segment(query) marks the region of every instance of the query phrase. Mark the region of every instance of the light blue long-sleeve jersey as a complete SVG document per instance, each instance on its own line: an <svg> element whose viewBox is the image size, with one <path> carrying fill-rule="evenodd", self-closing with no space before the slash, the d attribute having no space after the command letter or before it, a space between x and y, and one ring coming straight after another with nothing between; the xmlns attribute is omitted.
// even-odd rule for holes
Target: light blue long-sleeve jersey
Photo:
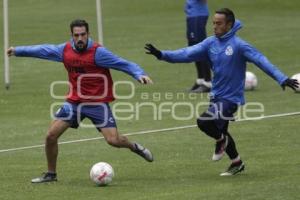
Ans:
<svg viewBox="0 0 300 200"><path fill-rule="evenodd" d="M207 5L207 1L205 0L186 0L185 7L185 11L187 18L201 16L209 16L209 10Z"/></svg>
<svg viewBox="0 0 300 200"><path fill-rule="evenodd" d="M142 68L138 65L136 63L130 62L126 60L115 55L107 49L103 47L98 47L95 54L95 62L97 66L107 68L112 68L116 70L122 71L130 75L138 80L142 75L146 75ZM15 47L15 55L22 57L32 57L49 60L60 62L63 62L63 53L66 43L61 44L57 45L46 44L29 46L19 46ZM89 39L87 48L91 48L93 44L93 40ZM74 44L72 40L71 42L74 50Z"/></svg>
<svg viewBox="0 0 300 200"><path fill-rule="evenodd" d="M177 63L192 62L202 60L206 60L212 63L211 64L213 73L212 88L211 94L212 98L223 99L239 104L245 104L244 95L245 74L246 68L246 63L251 62L258 66L263 71L274 79L281 85L288 77L282 73L279 69L270 62L265 56L252 46L237 36L236 35L237 31L242 28L242 24L237 19L232 29L227 33L219 38L215 36L209 37L200 43L196 44L196 45L172 51L162 51L162 58L160 59L173 63Z"/></svg>

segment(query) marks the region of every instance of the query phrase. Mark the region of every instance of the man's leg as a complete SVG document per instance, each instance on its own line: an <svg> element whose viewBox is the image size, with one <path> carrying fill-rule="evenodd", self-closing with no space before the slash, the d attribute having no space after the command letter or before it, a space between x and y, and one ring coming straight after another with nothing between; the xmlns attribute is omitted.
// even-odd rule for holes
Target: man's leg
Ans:
<svg viewBox="0 0 300 200"><path fill-rule="evenodd" d="M234 103L229 102L224 100L214 100L216 101L212 101L207 111L202 114L197 120L198 127L205 133L209 136L214 138L216 141L216 146L215 151L213 155L212 160L217 161L221 159L225 153L225 152L227 148L229 139L226 133L228 133L227 128L228 130L228 126L229 120L233 119L233 114L237 109L237 105Z"/></svg>
<svg viewBox="0 0 300 200"><path fill-rule="evenodd" d="M152 163L153 159L152 153L141 145L136 143L131 143L127 138L127 137L119 134L117 129L115 120L108 103L94 103L84 106L82 109L82 111L86 117L90 119L98 130L101 132L108 144L115 147L120 148L127 148L141 156L148 161Z"/></svg>
<svg viewBox="0 0 300 200"><path fill-rule="evenodd" d="M229 122L227 122L224 127L223 131L222 131L228 138L228 144L226 150L226 152L230 159L233 160L239 157L238 151L237 151L234 139L232 137L228 131L228 126Z"/></svg>
<svg viewBox="0 0 300 200"><path fill-rule="evenodd" d="M58 153L58 138L63 134L65 130L70 127L70 124L64 121L60 120L54 120L51 124L46 137L45 142L45 151L47 159L48 171L41 177L35 178L30 181L33 183L41 183L46 182L57 181L56 174L56 165Z"/></svg>
<svg viewBox="0 0 300 200"><path fill-rule="evenodd" d="M218 140L222 137L222 133L221 130L219 130L215 123L215 117L212 112L207 111L209 112L205 111L207 112L202 113L200 117L197 120L197 124L200 130L202 130L204 133L213 138L216 140Z"/></svg>
<svg viewBox="0 0 300 200"><path fill-rule="evenodd" d="M197 61L199 62L195 62L195 64L197 72L197 78L195 83L191 89L189 90L190 92L199 93L203 93L210 92L212 86L211 81L211 75L210 66L208 62L204 61Z"/></svg>
<svg viewBox="0 0 300 200"><path fill-rule="evenodd" d="M101 131L104 137L108 144L109 144L112 146L119 148L127 148L141 156L146 160L150 162L154 161L153 160L153 156L152 153L141 145L137 143L131 143L126 136L120 135L115 127L111 127L107 128L101 128Z"/></svg>
<svg viewBox="0 0 300 200"><path fill-rule="evenodd" d="M224 127L223 131L224 133L228 138L228 144L226 150L226 152L229 157L231 161L231 163L227 170L223 173L220 174L220 176L229 176L234 175L244 170L245 169L245 165L241 159L238 152L236 148L235 142L234 140L228 131L228 127L229 121Z"/></svg>
<svg viewBox="0 0 300 200"><path fill-rule="evenodd" d="M195 63L197 68L198 74L198 79L203 79L204 81L204 83L203 84L208 87L211 88L211 75L210 64L208 62L204 61L199 61Z"/></svg>
<svg viewBox="0 0 300 200"><path fill-rule="evenodd" d="M135 149L133 144L130 142L126 136L120 135L118 133L117 128L113 127L109 128L101 128L101 131L107 143L112 146L119 148L130 148L128 149L133 150Z"/></svg>
<svg viewBox="0 0 300 200"><path fill-rule="evenodd" d="M228 143L228 138L217 125L216 122L217 120L210 114L206 112L202 114L197 120L198 127L206 134L216 140L215 150L213 155L212 158L213 161L217 161L221 159L225 153Z"/></svg>
<svg viewBox="0 0 300 200"><path fill-rule="evenodd" d="M196 44L202 41L207 37L206 30L206 26L208 18L204 16L201 16L197 17L187 18L187 33L188 45L191 46ZM197 72L197 78L194 86L188 91L197 93L206 92L210 92L211 88L211 76L210 65L208 62L204 61L196 61L195 64Z"/></svg>
<svg viewBox="0 0 300 200"><path fill-rule="evenodd" d="M71 125L67 122L60 120L54 120L51 125L48 131L45 142L45 150L47 159L48 167L48 172L52 172L55 173L56 171L56 165L58 153L58 139L70 126Z"/></svg>

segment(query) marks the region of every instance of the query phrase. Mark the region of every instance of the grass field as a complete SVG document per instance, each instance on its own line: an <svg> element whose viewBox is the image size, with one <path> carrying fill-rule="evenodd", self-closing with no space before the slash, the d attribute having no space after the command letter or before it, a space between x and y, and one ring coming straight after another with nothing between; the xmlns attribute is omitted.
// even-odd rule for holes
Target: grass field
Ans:
<svg viewBox="0 0 300 200"><path fill-rule="evenodd" d="M42 144L51 119L49 112L51 104L64 101L50 97L50 85L55 81L66 80L66 73L61 63L28 58L10 58L12 83L9 92L4 89L3 76L0 76L0 200L71 199L154 199L165 200L169 199L242 200L299 200L300 180L299 116L292 116L231 123L230 130L235 138L241 155L246 164L246 171L238 176L226 178L217 175L229 166L228 157L217 163L210 162L214 143L195 127L179 130L129 136L130 140L142 143L153 151L156 162L148 163L126 150L113 148L106 144L104 140L96 140L60 145L60 152L58 162L58 182L53 184L32 185L29 180L46 170L44 150L40 147L23 150L3 152L3 150ZM143 47L145 43L150 42L162 49L176 49L186 45L185 34L185 17L183 11L184 0L103 0L104 45L115 53L142 65L156 83L148 86L140 85L127 75L114 70L113 77L115 81L132 80L135 85L134 96L129 100L119 100L115 102L135 103L152 102L159 106L163 103L189 102L193 105L207 101L206 95L198 95L191 99L184 91L192 85L196 76L193 64L179 64L173 65L157 61L144 53ZM209 5L211 12L220 7L228 7L234 10L237 18L244 22L244 27L238 34L257 47L289 76L300 72L300 25L300 2L296 0L283 1L279 0L226 0L222 1L210 0ZM9 0L10 22L10 44L15 46L20 45L46 43L59 44L69 39L69 22L75 18L85 18L90 24L92 37L97 40L95 1L77 0L50 0ZM248 68L258 76L259 85L256 91L246 93L247 102L261 102L264 106L264 115L287 113L300 111L300 95L288 90L283 92L276 82L250 63ZM126 133L191 125L195 124L195 117L187 120L174 120L169 112L162 112L162 120L154 120L152 109L146 107L141 109L137 119L125 120L118 120L118 128L122 133ZM96 187L89 179L89 168L98 161L105 161L111 164L115 171L115 178L109 187ZM68 130L59 141L68 141L92 138L100 136L94 128L81 128L77 130ZM186 107L179 107L175 110L178 116L187 117ZM133 91L127 86L121 86L118 91L124 95ZM56 94L64 94L67 88L58 86L55 90ZM211 35L211 17L206 28ZM166 93L175 95L171 99L165 97ZM0 62L3 63L3 50L0 56ZM207 107L203 106L199 108L200 113ZM148 99L142 98L145 94L149 94ZM0 37L3 38L2 23ZM181 92L185 96L175 97ZM2 38L0 46L4 46ZM2 66L0 74L4 74Z"/></svg>

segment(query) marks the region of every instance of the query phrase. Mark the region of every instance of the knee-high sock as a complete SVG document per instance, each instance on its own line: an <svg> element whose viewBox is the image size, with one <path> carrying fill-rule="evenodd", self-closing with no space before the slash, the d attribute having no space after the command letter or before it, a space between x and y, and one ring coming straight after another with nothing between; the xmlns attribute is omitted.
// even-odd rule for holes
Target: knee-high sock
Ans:
<svg viewBox="0 0 300 200"><path fill-rule="evenodd" d="M230 159L232 160L238 157L239 154L238 154L235 143L234 139L232 137L228 131L228 127L229 121L224 127L222 132L228 137L228 144L226 150L226 152Z"/></svg>

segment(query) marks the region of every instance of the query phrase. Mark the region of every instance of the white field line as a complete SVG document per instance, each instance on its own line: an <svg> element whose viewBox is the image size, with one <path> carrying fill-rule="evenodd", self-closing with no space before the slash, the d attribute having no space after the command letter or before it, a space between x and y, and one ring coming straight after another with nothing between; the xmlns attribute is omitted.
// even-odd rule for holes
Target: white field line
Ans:
<svg viewBox="0 0 300 200"><path fill-rule="evenodd" d="M165 132L178 130L192 128L196 127L198 125L188 125L184 126L176 127L160 129L143 131L136 132L124 134L122 134L126 136L139 135L152 133L156 133ZM270 115L258 117L249 118L241 119L237 119L236 122L250 121L254 121L271 118L285 117L287 116L300 115L300 112L293 112L291 113L286 113ZM42 145L37 145L21 147L8 149L4 149L0 150L0 153L15 151L22 150L38 148L44 147L44 144L40 144ZM96 137L92 138L84 139L68 141L63 142L59 142L60 146L62 144L67 144L83 142L97 140L104 139L104 137Z"/></svg>

